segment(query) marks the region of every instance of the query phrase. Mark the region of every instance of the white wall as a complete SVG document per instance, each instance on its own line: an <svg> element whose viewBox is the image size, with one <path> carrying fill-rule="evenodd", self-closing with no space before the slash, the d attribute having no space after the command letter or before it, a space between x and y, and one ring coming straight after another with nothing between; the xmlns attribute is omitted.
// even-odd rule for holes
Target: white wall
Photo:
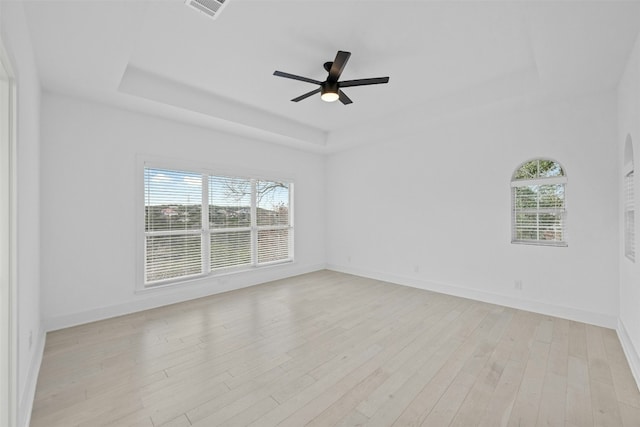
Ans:
<svg viewBox="0 0 640 427"><path fill-rule="evenodd" d="M640 253L640 240L638 234L638 226L636 225L636 262L631 262L624 254L624 240L620 239L619 253L620 283L620 323L618 329L618 333L637 383L640 384ZM622 169L624 158L625 142L628 136L633 141L636 209L640 206L638 202L640 183L640 127L640 35L631 53L626 67L618 88L618 127L617 144L619 156L618 161ZM620 204L620 236L624 233L623 209ZM618 178L618 187L622 196L622 172ZM635 224L640 224L640 217L636 210Z"/></svg>
<svg viewBox="0 0 640 427"><path fill-rule="evenodd" d="M618 193L617 156L613 141L616 137L616 94L612 92L571 101L557 102L552 105L508 105L480 108L436 121L425 120L408 128L401 123L383 123L385 130L369 129L371 135L397 133L397 138L331 155L327 162L327 195L328 264L330 268L410 285L607 326L615 328L618 311ZM559 161L567 172L568 247L546 247L510 244L510 178L518 164L537 157L546 157ZM522 280L523 290L514 290L514 280Z"/></svg>
<svg viewBox="0 0 640 427"><path fill-rule="evenodd" d="M241 287L314 270L324 268L324 160L322 156L178 123L45 92L42 105L42 245L43 317L49 330ZM136 215L141 211L136 209L136 192L137 155L160 157L221 167L225 170L259 170L268 175L292 177L295 183L295 263L214 279L202 280L188 285L138 294L134 293L136 276Z"/></svg>
<svg viewBox="0 0 640 427"><path fill-rule="evenodd" d="M44 344L44 333L41 325L40 304L40 197L39 168L40 148L39 137L40 87L22 3L18 2L0 2L0 26L4 43L13 66L17 84L17 222L17 239L18 337L18 425L26 425L30 416L32 401Z"/></svg>

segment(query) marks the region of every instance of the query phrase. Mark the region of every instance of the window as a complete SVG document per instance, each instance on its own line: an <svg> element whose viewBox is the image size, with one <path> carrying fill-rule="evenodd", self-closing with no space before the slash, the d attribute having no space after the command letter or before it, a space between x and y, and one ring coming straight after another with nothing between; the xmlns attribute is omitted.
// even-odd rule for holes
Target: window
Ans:
<svg viewBox="0 0 640 427"><path fill-rule="evenodd" d="M293 185L288 182L221 176L198 172L144 167L145 222L144 237L144 286L148 286L203 276L221 271L242 270L279 262L292 261L293 226L291 212Z"/></svg>
<svg viewBox="0 0 640 427"><path fill-rule="evenodd" d="M514 173L511 180L512 194L512 243L517 243L560 246L566 246L566 209L565 190L567 179L564 171L560 164L554 161L545 159L535 159L521 165Z"/></svg>
<svg viewBox="0 0 640 427"><path fill-rule="evenodd" d="M634 191L634 162L633 143L630 135L627 135L624 148L623 185L623 216L624 234L623 236L625 256L630 260L635 262L635 200Z"/></svg>
<svg viewBox="0 0 640 427"><path fill-rule="evenodd" d="M626 257L635 262L635 225L634 190L634 172L632 168L630 171L625 174L624 181L624 233L625 253Z"/></svg>

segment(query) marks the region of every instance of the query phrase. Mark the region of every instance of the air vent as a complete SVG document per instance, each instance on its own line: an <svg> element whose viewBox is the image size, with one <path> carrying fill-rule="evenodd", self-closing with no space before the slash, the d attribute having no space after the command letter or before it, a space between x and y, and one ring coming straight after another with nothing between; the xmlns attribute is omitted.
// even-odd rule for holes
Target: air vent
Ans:
<svg viewBox="0 0 640 427"><path fill-rule="evenodd" d="M214 19L218 17L221 12L224 8L227 0L185 0L185 4L200 12L201 12Z"/></svg>

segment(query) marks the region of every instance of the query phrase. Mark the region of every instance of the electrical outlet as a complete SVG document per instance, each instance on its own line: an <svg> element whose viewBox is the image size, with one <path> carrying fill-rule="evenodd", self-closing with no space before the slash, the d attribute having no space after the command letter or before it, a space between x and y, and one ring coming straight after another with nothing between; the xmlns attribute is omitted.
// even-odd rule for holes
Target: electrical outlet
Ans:
<svg viewBox="0 0 640 427"><path fill-rule="evenodd" d="M414 273L419 273L419 267L418 265L414 265Z"/></svg>
<svg viewBox="0 0 640 427"><path fill-rule="evenodd" d="M514 289L518 290L522 290L523 288L523 284L522 280L515 280L514 283Z"/></svg>
<svg viewBox="0 0 640 427"><path fill-rule="evenodd" d="M351 263L351 256L349 256L351 255L347 256L347 259L348 263Z"/></svg>

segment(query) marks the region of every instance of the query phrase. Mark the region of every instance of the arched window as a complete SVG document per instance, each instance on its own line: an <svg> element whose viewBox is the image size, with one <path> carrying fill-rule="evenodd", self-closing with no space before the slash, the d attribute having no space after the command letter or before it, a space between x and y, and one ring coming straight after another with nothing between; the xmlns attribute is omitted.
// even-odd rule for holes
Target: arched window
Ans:
<svg viewBox="0 0 640 427"><path fill-rule="evenodd" d="M634 190L634 174L633 147L631 137L628 135L625 142L624 161L623 171L624 179L624 195L623 199L624 219L624 244L625 256L635 262L635 213Z"/></svg>
<svg viewBox="0 0 640 427"><path fill-rule="evenodd" d="M564 170L558 162L547 159L535 159L524 163L517 168L513 174L511 182L512 192L512 243L516 243L557 246L566 246L566 204L565 192L567 180Z"/></svg>

